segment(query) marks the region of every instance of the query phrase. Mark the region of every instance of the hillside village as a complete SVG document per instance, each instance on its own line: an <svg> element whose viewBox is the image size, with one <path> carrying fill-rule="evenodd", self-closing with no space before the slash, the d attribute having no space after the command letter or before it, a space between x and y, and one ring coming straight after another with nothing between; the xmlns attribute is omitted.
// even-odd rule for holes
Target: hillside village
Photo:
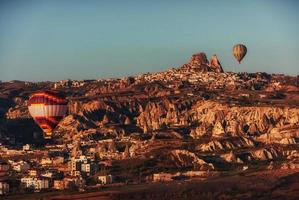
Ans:
<svg viewBox="0 0 299 200"><path fill-rule="evenodd" d="M299 171L298 149L299 127L299 78L285 75L261 73L243 73L225 72L215 54L209 62L205 53L201 52L192 56L187 64L161 72L144 74L116 79L94 80L64 80L56 82L45 82L35 83L19 81L0 82L0 195L7 195L64 190L77 191L85 191L123 185L191 179L195 177L205 179L219 176L231 172L244 172L259 167L265 170L278 170ZM68 103L68 113L55 129L51 140L45 140L40 129L34 122L27 109L28 98L32 92L45 89L62 91L66 94Z"/></svg>

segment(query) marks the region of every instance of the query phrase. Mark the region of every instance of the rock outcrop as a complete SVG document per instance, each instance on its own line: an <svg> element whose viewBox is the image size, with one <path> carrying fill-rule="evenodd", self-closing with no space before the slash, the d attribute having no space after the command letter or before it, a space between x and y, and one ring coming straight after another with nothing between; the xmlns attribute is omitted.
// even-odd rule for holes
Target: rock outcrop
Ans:
<svg viewBox="0 0 299 200"><path fill-rule="evenodd" d="M207 143L197 146L196 149L197 150L204 152L226 151L230 151L235 149L244 148L248 148L255 147L254 141L251 139L244 137L238 137L234 138L217 140L213 140Z"/></svg>
<svg viewBox="0 0 299 200"><path fill-rule="evenodd" d="M224 72L219 60L218 59L216 54L215 54L211 57L210 62L210 66L213 70L215 72L222 73Z"/></svg>
<svg viewBox="0 0 299 200"><path fill-rule="evenodd" d="M202 170L213 170L214 168L213 164L209 163L207 163L203 160L199 158L193 153L189 151L185 150L174 150L170 152L170 157L171 159L177 167L192 167L193 169Z"/></svg>
<svg viewBox="0 0 299 200"><path fill-rule="evenodd" d="M189 62L188 63L183 65L182 68L184 68L197 71L198 72L218 72L216 73L223 72L223 71L222 67L216 55L213 55L211 59L211 63L210 64L205 53L204 52L200 52L200 53L195 54L191 57Z"/></svg>

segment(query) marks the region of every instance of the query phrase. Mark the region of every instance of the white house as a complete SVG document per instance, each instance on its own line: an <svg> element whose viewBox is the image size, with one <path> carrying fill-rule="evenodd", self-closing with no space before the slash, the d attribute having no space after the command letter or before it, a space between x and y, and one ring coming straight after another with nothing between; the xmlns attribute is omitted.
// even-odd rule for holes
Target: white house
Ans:
<svg viewBox="0 0 299 200"><path fill-rule="evenodd" d="M23 146L23 151L29 151L30 150L30 146L31 145L27 144Z"/></svg>
<svg viewBox="0 0 299 200"><path fill-rule="evenodd" d="M164 182L170 181L174 180L172 178L177 174L163 173L164 172L160 173L153 174L152 178L153 182Z"/></svg>
<svg viewBox="0 0 299 200"><path fill-rule="evenodd" d="M51 165L52 164L52 160L48 157L44 158L42 158L40 162L41 165L46 166L47 165Z"/></svg>
<svg viewBox="0 0 299 200"><path fill-rule="evenodd" d="M111 184L113 182L113 178L112 175L100 175L99 177L98 175L98 180L103 184Z"/></svg>
<svg viewBox="0 0 299 200"><path fill-rule="evenodd" d="M89 175L93 175L98 169L98 168L97 164L88 162L85 162L81 164L81 171L87 173Z"/></svg>
<svg viewBox="0 0 299 200"><path fill-rule="evenodd" d="M47 179L41 179L33 177L25 177L21 178L21 183L23 183L25 188L31 188L35 190L36 191L40 191L41 189L45 189L49 188L49 180Z"/></svg>
<svg viewBox="0 0 299 200"><path fill-rule="evenodd" d="M91 169L91 164L89 163L82 163L81 166L81 171L88 173L90 173Z"/></svg>
<svg viewBox="0 0 299 200"><path fill-rule="evenodd" d="M38 170L34 169L32 169L28 170L29 177L30 176L35 177L39 175L39 174Z"/></svg>

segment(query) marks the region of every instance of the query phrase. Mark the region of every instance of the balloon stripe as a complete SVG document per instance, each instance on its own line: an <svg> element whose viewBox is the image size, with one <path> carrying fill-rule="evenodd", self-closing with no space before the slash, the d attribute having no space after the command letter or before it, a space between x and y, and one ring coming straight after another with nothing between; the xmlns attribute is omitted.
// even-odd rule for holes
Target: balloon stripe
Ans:
<svg viewBox="0 0 299 200"><path fill-rule="evenodd" d="M30 98L31 99L37 99L37 101L43 101L44 98L50 99L51 100L59 102L65 102L65 101L59 98L58 98L51 96L46 95L42 96L38 95L35 95Z"/></svg>
<svg viewBox="0 0 299 200"><path fill-rule="evenodd" d="M56 124L60 123L59 122L59 120L56 120L56 119L52 117L48 117L47 119L53 123Z"/></svg>
<svg viewBox="0 0 299 200"><path fill-rule="evenodd" d="M64 116L50 117L37 116L36 118L35 116L35 119L40 120L47 119L51 119L52 121L56 120L54 121L60 121L63 117Z"/></svg>
<svg viewBox="0 0 299 200"><path fill-rule="evenodd" d="M49 117L56 116L63 116L66 112L67 106L65 105L48 105L38 104L34 104L28 107L29 109L30 114L34 117L37 116L51 116ZM56 111L53 110L57 109L56 110Z"/></svg>
<svg viewBox="0 0 299 200"><path fill-rule="evenodd" d="M61 101L57 99L53 98L45 97L33 96L29 101L29 105L33 104L44 103L49 105L52 104L59 104L66 105L66 102L65 101Z"/></svg>
<svg viewBox="0 0 299 200"><path fill-rule="evenodd" d="M60 99L58 100L64 101L64 99L60 97L58 97L56 93L56 95L51 94L48 92L43 92L41 93L36 93L32 96L43 96L51 98Z"/></svg>
<svg viewBox="0 0 299 200"><path fill-rule="evenodd" d="M45 125L46 125L53 129L54 127L55 129L56 124L54 120L51 120L47 118L43 117L36 119L36 121L40 126Z"/></svg>

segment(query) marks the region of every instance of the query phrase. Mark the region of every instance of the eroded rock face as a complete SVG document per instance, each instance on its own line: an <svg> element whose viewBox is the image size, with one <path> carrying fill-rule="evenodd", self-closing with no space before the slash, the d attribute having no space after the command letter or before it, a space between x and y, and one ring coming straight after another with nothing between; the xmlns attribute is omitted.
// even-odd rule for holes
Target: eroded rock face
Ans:
<svg viewBox="0 0 299 200"><path fill-rule="evenodd" d="M235 106L230 106L212 101L196 101L192 100L178 101L164 98L157 101L145 102L140 101L130 102L124 100L113 103L104 100L90 101L81 104L78 110L78 114L73 114L68 116L62 120L55 130L55 133L60 133L66 141L70 141L79 138L95 137L99 139L104 138L113 138L119 140L128 137L133 133L139 133L131 137L136 138L144 137L151 138L153 142L162 138L175 139L182 139L188 137L195 139L204 139L208 141L201 145L197 145L195 149L204 152L233 151L242 148L254 148L257 141L266 144L273 144L292 145L296 144L299 133L295 127L299 124L298 115L299 112L297 108L276 108L264 106L257 107ZM138 155L138 145L130 145L129 151L129 155L134 157ZM251 159L259 156L256 154L251 154ZM95 133L88 132L89 129L95 129ZM261 160L269 159L271 157L264 156ZM242 159L237 161L231 161L241 163Z"/></svg>
<svg viewBox="0 0 299 200"><path fill-rule="evenodd" d="M96 127L93 123L88 121L87 119L82 116L78 115L69 115L62 119L53 132L54 136L54 137L61 141L62 140L65 142L70 141L74 141L78 140L82 137L84 137L84 131L92 130Z"/></svg>
<svg viewBox="0 0 299 200"><path fill-rule="evenodd" d="M225 131L223 127L223 126L220 121L217 121L214 126L212 130L212 136L217 137L224 137L225 135Z"/></svg>
<svg viewBox="0 0 299 200"><path fill-rule="evenodd" d="M201 124L196 127L197 128L191 129L190 134L191 137L195 139L198 139L202 137L209 136L210 131L211 133L210 129L212 129L212 125L211 127L210 124L202 123Z"/></svg>
<svg viewBox="0 0 299 200"><path fill-rule="evenodd" d="M225 139L221 139L215 140L215 139L207 143L203 144L200 145L195 148L198 150L204 152L223 151L232 150L240 148L243 148L254 147L255 145L253 140L249 138L243 137L235 137L237 138Z"/></svg>
<svg viewBox="0 0 299 200"><path fill-rule="evenodd" d="M201 53L193 54L188 63L183 65L182 68L184 68L197 71L198 72L210 72L223 73L224 71L220 63L220 62L215 54L212 56L210 62L209 61L207 58L206 54L203 52L199 52Z"/></svg>
<svg viewBox="0 0 299 200"><path fill-rule="evenodd" d="M210 61L210 66L213 70L215 72L222 73L224 72L219 60L218 59L215 53L211 58Z"/></svg>
<svg viewBox="0 0 299 200"><path fill-rule="evenodd" d="M274 141L276 135L279 140L286 136L281 134L285 130L290 130L294 125L299 123L298 117L299 113L299 109L295 108L285 108L261 107L231 107L213 102L205 101L194 102L190 101L175 106L170 103L161 102L161 103L154 102L147 105L145 109L140 111L140 114L137 119L137 125L146 131L145 132L159 129L165 125L169 127L177 125L185 126L189 124L196 123L199 125L195 128L191 128L191 136L195 138L206 135L211 135L215 137L223 137L226 135L234 136L238 135L251 136L257 136L269 133L271 137ZM293 137L298 135L298 131L293 130ZM287 131L289 135L291 133Z"/></svg>
<svg viewBox="0 0 299 200"><path fill-rule="evenodd" d="M189 63L190 65L194 66L209 65L209 62L205 53L203 52L198 53L193 55L192 56Z"/></svg>
<svg viewBox="0 0 299 200"><path fill-rule="evenodd" d="M179 167L191 167L195 169L206 170L213 170L214 168L214 167L211 163L207 163L203 160L201 159L195 154L189 151L185 150L174 150L170 152L170 156L175 165Z"/></svg>
<svg viewBox="0 0 299 200"><path fill-rule="evenodd" d="M26 106L18 106L18 105L13 108L9 108L9 109L6 114L6 118L9 119L27 118L30 118L31 117L28 110Z"/></svg>
<svg viewBox="0 0 299 200"><path fill-rule="evenodd" d="M252 153L253 158L255 158L255 159L264 161L267 160L273 160L279 158L279 151L277 151L277 150L273 148L268 148L270 149L262 149L254 151Z"/></svg>
<svg viewBox="0 0 299 200"><path fill-rule="evenodd" d="M199 72L215 72L220 73L218 72L223 72L223 70L219 61L218 60L216 55L213 56L210 64L205 53L203 52L199 52L201 53L193 54L188 63L183 65L182 68L187 68L198 71Z"/></svg>
<svg viewBox="0 0 299 200"><path fill-rule="evenodd" d="M221 157L223 159L227 162L230 163L237 163L242 164L243 162L242 160L233 153L233 151L229 152L231 153L222 154Z"/></svg>
<svg viewBox="0 0 299 200"><path fill-rule="evenodd" d="M292 144L296 144L297 143L295 138L284 138L280 140L279 143L282 144L288 145Z"/></svg>

